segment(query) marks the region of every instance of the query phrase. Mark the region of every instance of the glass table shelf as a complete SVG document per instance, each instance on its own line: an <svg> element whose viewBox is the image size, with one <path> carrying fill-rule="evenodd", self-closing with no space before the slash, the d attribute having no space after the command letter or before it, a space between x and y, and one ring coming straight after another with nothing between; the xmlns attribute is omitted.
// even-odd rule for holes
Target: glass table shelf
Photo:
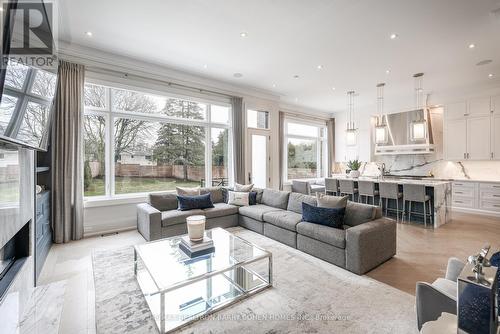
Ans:
<svg viewBox="0 0 500 334"><path fill-rule="evenodd" d="M272 254L265 250L220 228L205 231L207 235L213 239L215 248L214 253L194 258L190 258L179 249L180 237L174 237L134 246L134 272L142 292L154 317L157 327L161 333L170 332L188 324L210 313L217 311L266 288L272 286Z"/></svg>

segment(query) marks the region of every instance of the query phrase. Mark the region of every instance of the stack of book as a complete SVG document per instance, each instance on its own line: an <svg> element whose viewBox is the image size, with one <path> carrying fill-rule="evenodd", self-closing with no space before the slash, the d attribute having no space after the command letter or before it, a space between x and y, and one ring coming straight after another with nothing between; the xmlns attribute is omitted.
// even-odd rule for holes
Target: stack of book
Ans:
<svg viewBox="0 0 500 334"><path fill-rule="evenodd" d="M215 251L213 240L205 235L201 241L191 241L187 235L181 238L181 242L179 244L179 248L187 255L192 258L204 255L209 254Z"/></svg>

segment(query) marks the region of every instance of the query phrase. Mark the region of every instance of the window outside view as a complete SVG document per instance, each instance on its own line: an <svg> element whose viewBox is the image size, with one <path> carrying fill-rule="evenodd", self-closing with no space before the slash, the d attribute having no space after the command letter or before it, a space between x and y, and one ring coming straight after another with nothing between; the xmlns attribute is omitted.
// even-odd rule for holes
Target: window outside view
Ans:
<svg viewBox="0 0 500 334"><path fill-rule="evenodd" d="M287 180L306 178L314 178L323 176L323 163L324 159L323 155L325 151L323 147L326 144L324 136L325 131L323 127L286 122L286 140L285 142L287 151Z"/></svg>
<svg viewBox="0 0 500 334"><path fill-rule="evenodd" d="M220 185L227 185L229 176L229 106L214 105L174 98L163 97L133 91L86 84L85 95L86 114L84 125L84 143L85 147L84 184L85 196L100 196L175 190L175 186L188 187ZM211 180L208 181L207 158L211 163ZM212 123L207 122L209 112L211 113ZM112 158L106 159L106 150ZM109 161L114 167L105 165ZM106 183L111 188L107 192ZM114 173L106 172L112 168ZM216 121L218 126L212 126ZM209 149L211 154L205 154Z"/></svg>

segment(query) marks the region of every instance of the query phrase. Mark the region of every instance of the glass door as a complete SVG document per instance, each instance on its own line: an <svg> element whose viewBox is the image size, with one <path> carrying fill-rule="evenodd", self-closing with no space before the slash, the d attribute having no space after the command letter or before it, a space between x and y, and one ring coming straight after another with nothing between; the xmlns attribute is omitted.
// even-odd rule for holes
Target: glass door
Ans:
<svg viewBox="0 0 500 334"><path fill-rule="evenodd" d="M247 166L248 170L248 182L253 183L255 187L262 188L267 188L269 184L269 137L268 131L255 129L249 129L248 134L248 160L249 162Z"/></svg>

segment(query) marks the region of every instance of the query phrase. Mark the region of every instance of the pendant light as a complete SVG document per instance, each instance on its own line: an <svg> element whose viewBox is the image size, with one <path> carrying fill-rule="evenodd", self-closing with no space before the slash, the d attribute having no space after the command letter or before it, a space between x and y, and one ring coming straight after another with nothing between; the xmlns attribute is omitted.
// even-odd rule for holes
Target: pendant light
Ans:
<svg viewBox="0 0 500 334"><path fill-rule="evenodd" d="M347 94L347 103L348 119L346 133L346 140L347 146L355 146L357 143L357 129L355 128L354 115L354 96L355 92L353 91L348 91Z"/></svg>
<svg viewBox="0 0 500 334"><path fill-rule="evenodd" d="M386 122L386 118L384 114L384 89L385 83L381 83L376 86L377 88L377 117L375 129L375 144L387 144L388 140L388 130Z"/></svg>
<svg viewBox="0 0 500 334"><path fill-rule="evenodd" d="M418 110L422 109L422 112L418 111L418 120L411 122L410 127L410 135L412 141L418 141L425 140L427 135L427 121L423 117L423 113L425 112L423 104L423 73L418 73L413 76L415 84L415 101L416 109Z"/></svg>

